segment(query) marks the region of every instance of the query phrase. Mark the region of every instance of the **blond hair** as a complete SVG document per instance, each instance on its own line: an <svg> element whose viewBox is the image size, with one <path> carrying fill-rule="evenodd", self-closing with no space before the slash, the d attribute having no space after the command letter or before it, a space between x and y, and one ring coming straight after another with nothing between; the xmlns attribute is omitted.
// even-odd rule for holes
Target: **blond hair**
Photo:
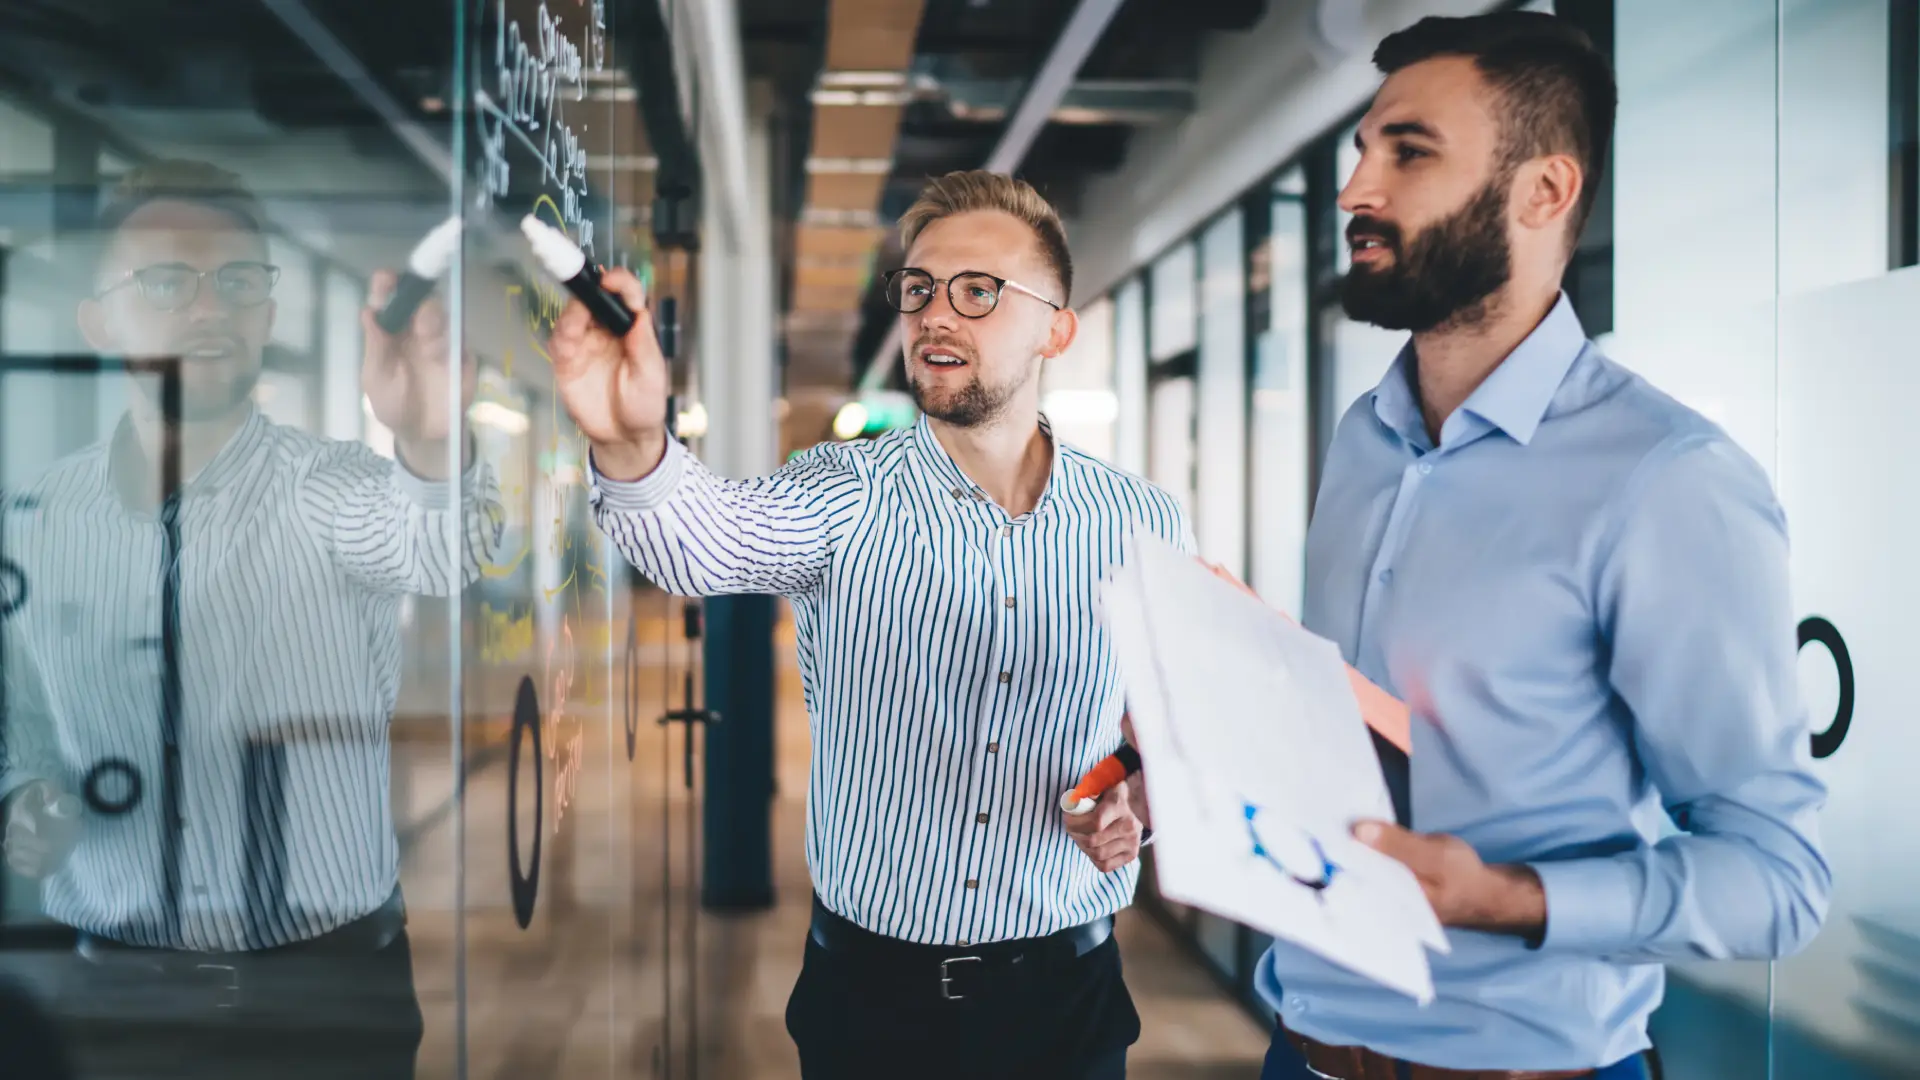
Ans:
<svg viewBox="0 0 1920 1080"><path fill-rule="evenodd" d="M238 174L200 160L168 159L143 164L126 173L113 188L101 208L94 227L102 242L102 250L132 215L146 204L158 201L182 202L213 208L233 218L244 230L264 236L268 223L262 206Z"/></svg>
<svg viewBox="0 0 1920 1080"><path fill-rule="evenodd" d="M909 248L926 227L943 218L974 211L999 211L1019 219L1034 232L1043 256L1052 269L1062 289L1061 303L1066 303L1071 295L1073 270L1063 225L1055 208L1027 182L984 170L955 171L931 180L899 221L903 247Z"/></svg>

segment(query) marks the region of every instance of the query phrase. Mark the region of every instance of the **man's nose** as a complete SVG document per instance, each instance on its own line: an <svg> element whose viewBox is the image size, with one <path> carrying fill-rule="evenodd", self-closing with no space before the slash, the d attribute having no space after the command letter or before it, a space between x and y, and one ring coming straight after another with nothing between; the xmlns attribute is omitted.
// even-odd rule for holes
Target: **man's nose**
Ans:
<svg viewBox="0 0 1920 1080"><path fill-rule="evenodd" d="M225 320L231 314L225 302L220 298L218 288L213 277L209 275L198 280L194 300L183 311L191 321L198 322Z"/></svg>
<svg viewBox="0 0 1920 1080"><path fill-rule="evenodd" d="M958 326L961 317L953 306L946 286L942 285L934 288L933 293L926 306L916 313L923 327L931 325L950 329Z"/></svg>
<svg viewBox="0 0 1920 1080"><path fill-rule="evenodd" d="M1376 212L1383 208L1385 200L1379 183L1379 167L1373 155L1364 153L1340 193L1337 202L1340 209L1350 214L1365 212Z"/></svg>

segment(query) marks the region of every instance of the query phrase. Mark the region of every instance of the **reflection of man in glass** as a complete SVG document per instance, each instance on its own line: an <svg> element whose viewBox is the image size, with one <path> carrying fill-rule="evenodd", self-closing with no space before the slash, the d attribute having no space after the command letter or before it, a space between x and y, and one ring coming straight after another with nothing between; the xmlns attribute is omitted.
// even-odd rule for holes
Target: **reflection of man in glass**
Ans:
<svg viewBox="0 0 1920 1080"><path fill-rule="evenodd" d="M431 299L400 336L385 335L364 312L363 389L375 417L395 433L396 464L361 444L331 441L266 420L252 402L276 308L262 212L233 176L210 166L174 162L131 174L104 209L93 295L79 306L81 330L101 354L125 360L140 391L109 439L54 465L31 493L38 507L8 514L7 552L23 565L34 591L8 626L11 720L0 790L7 800L6 860L15 873L44 879L45 912L79 931L78 949L59 977L61 1014L106 1025L91 1047L136 1054L132 1023L168 1032L169 1057L139 1067L188 1075L262 1075L317 1064L327 1075L410 1076L421 1027L398 887L398 849L389 800L388 729L400 681L399 601L404 594L447 595L471 579L496 535L497 507L484 468L464 468L457 505L447 477L452 429L445 311ZM457 383L464 407L474 380L466 369Z"/></svg>

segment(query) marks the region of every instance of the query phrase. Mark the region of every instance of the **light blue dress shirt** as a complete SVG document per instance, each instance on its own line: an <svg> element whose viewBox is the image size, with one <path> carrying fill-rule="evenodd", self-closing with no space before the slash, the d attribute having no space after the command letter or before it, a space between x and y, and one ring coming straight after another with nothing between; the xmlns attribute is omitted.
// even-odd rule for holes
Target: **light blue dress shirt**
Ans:
<svg viewBox="0 0 1920 1080"><path fill-rule="evenodd" d="M1717 427L1598 353L1563 295L1549 315L1444 424L1434 447L1410 383L1411 345L1337 427L1308 536L1305 625L1338 644L1349 662L1412 706L1411 827L1463 837L1488 863L1529 863L1544 882L1549 925L1537 949L1517 937L1450 930L1451 955L1430 954L1437 998L1426 1007L1281 942L1261 960L1256 985L1293 1030L1330 1044L1361 1045L1414 1062L1454 1068L1561 1069L1605 1066L1647 1046L1646 1020L1663 997L1663 961L1777 957L1800 949L1822 925L1832 881L1815 830L1826 789L1812 773L1808 722L1799 695L1785 519L1762 469Z"/></svg>

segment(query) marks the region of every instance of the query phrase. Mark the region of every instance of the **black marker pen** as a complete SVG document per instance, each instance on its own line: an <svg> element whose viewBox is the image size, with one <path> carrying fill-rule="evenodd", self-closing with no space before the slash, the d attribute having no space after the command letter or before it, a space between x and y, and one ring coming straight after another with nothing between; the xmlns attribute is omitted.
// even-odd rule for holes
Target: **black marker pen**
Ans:
<svg viewBox="0 0 1920 1080"><path fill-rule="evenodd" d="M458 250L458 237L463 223L457 214L435 228L417 245L411 254L407 268L399 277L392 295L375 317L376 324L388 334L398 334L406 328L420 305L431 292L438 278L446 272Z"/></svg>
<svg viewBox="0 0 1920 1080"><path fill-rule="evenodd" d="M536 256L549 272L583 303L595 320L617 337L625 338L638 320L622 299L610 292L601 284L600 273L586 258L583 252L559 229L528 215L521 221L521 227Z"/></svg>

